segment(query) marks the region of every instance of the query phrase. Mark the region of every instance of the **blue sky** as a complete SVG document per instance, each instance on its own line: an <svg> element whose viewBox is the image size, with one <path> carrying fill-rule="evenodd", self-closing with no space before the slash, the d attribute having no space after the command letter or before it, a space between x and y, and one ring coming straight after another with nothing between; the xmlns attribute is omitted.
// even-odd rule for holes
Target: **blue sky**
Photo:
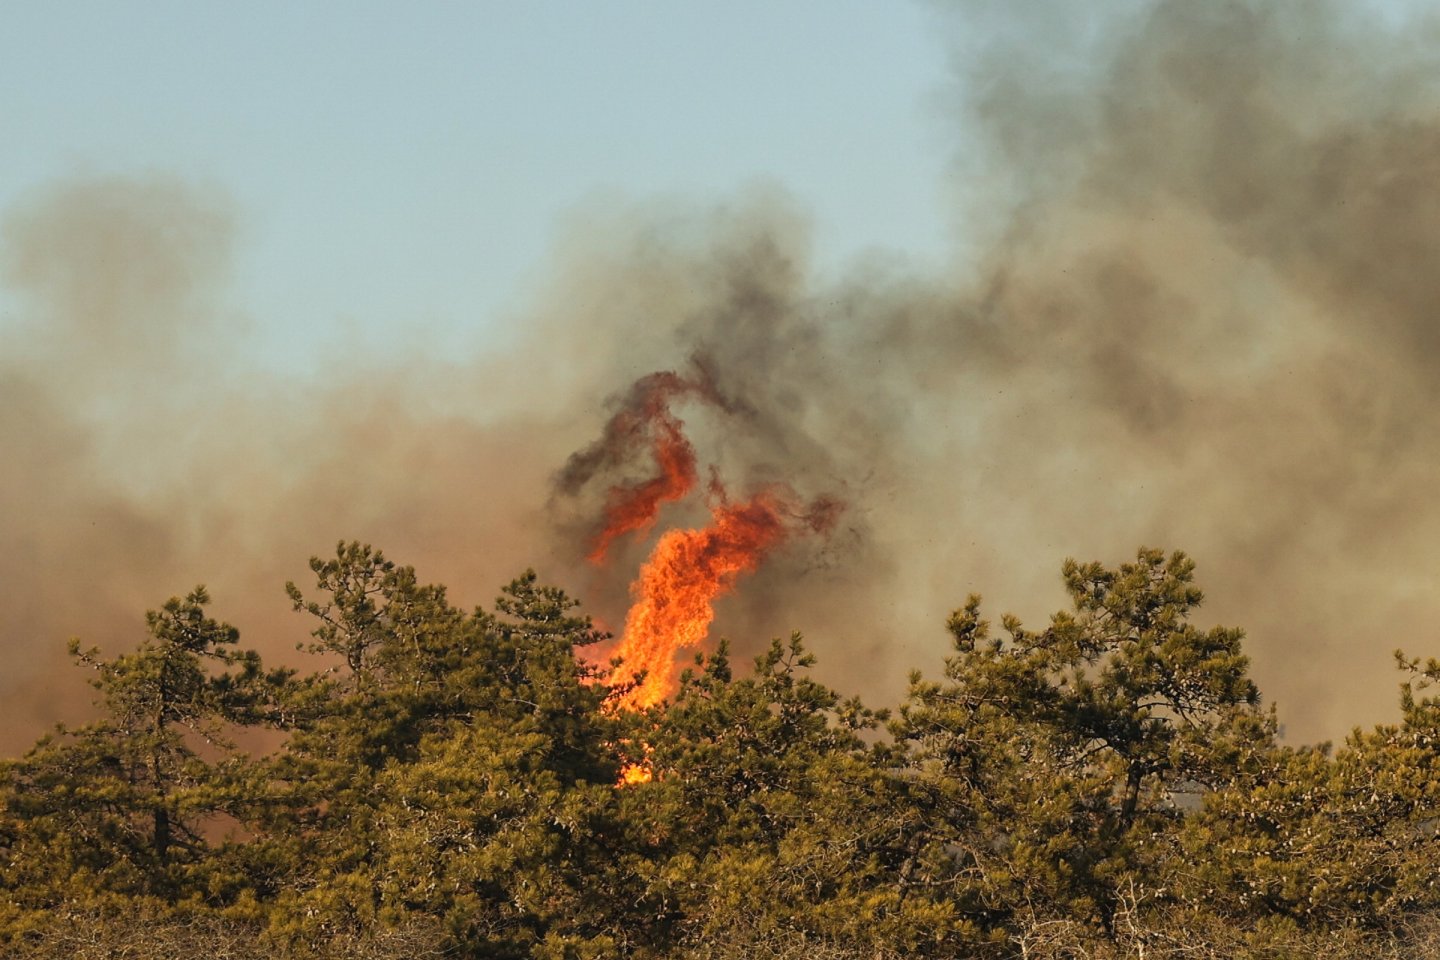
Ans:
<svg viewBox="0 0 1440 960"><path fill-rule="evenodd" d="M169 173L217 191L231 200L238 227L228 304L256 325L256 351L279 369L302 362L308 347L350 330L379 345L420 328L460 349L499 341L543 276L546 252L568 212L594 196L715 202L758 180L781 183L814 219L819 264L832 267L876 247L923 259L945 246L942 175L948 158L932 103L946 79L946 50L925 7L844 0L775 3L350 3L35 2L0 0L0 214L62 177Z"/></svg>

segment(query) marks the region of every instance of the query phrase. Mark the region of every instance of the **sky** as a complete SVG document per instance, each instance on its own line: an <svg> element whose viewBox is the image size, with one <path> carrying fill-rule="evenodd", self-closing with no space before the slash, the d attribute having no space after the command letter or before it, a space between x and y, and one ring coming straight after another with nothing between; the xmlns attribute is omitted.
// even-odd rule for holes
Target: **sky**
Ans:
<svg viewBox="0 0 1440 960"><path fill-rule="evenodd" d="M1057 574L1064 557L1120 564L1141 545L1189 551L1208 599L1197 621L1245 627L1257 682L1295 739L1316 741L1395 714L1394 648L1430 656L1440 635L1440 335L1433 253L1440 240L1440 19L1424 4L1330 0L1193 0L732 3L0 3L0 650L0 752L15 751L56 720L84 715L88 693L63 654L69 635L117 651L143 635L143 611L199 583L266 658L291 663L307 629L281 590L340 539L372 542L469 606L528 566L577 594L609 629L623 624L635 573L662 530L706 521L702 494L675 503L597 568L583 554L612 487L644 481L648 461L608 462L573 486L556 479L653 372L669 371L689 385L674 402L700 465L738 499L783 488L796 502L840 505L826 535L790 539L717 605L715 628L743 657L797 628L812 638L821 680L883 706L899 701L912 668L935 676L949 647L944 618L972 592L1036 625L1066 601Z"/></svg>
<svg viewBox="0 0 1440 960"><path fill-rule="evenodd" d="M709 4L615 3L208 3L10 2L0 37L0 143L0 211L61 177L162 171L217 190L238 222L227 302L253 329L244 347L273 369L314 370L325 347L355 337L378 347L421 338L441 352L505 342L518 310L544 280L539 267L566 216L595 197L721 197L755 180L780 183L804 205L817 224L821 258L835 265L875 248L933 257L943 248L950 226L941 203L943 155L927 99L944 79L946 49L933 35L934 16L921 5L827 2Z"/></svg>

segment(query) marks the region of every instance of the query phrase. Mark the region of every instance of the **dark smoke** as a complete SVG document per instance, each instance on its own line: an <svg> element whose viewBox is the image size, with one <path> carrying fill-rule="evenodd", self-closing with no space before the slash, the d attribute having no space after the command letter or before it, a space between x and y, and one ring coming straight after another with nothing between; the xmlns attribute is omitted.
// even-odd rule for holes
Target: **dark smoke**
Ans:
<svg viewBox="0 0 1440 960"><path fill-rule="evenodd" d="M616 408L596 441L571 455L554 480L561 501L551 501L552 513L564 507L563 499L576 498L594 481L608 485L602 517L579 519L588 548L587 560L602 564L614 540L651 529L665 505L684 499L695 487L699 478L697 454L685 433L684 422L672 407L691 397L729 413L735 408L716 392L708 371L696 361L694 376L686 377L669 370L640 377L616 403ZM632 476L638 463L643 467L639 477Z"/></svg>
<svg viewBox="0 0 1440 960"><path fill-rule="evenodd" d="M1034 621L1062 602L1056 571L1063 556L1120 562L1140 544L1184 548L1199 560L1206 619L1247 626L1258 679L1296 739L1330 736L1386 715L1394 698L1389 649L1435 654L1440 613L1440 514L1432 492L1440 455L1440 278L1428 263L1440 245L1440 99L1433 18L1391 24L1358 5L1295 1L963 5L934 14L955 38L956 83L937 108L957 139L953 198L962 248L948 269L924 275L879 256L829 280L810 264L805 218L776 191L757 189L713 210L583 205L562 237L514 354L465 362L334 353L314 383L282 382L229 360L244 331L224 307L231 215L223 199L164 178L59 183L10 214L3 239L4 284L16 302L0 361L0 636L10 654L2 682L13 749L86 693L58 664L66 634L119 645L139 636L141 610L204 580L252 645L284 658L302 630L278 587L339 537L369 540L475 603L527 564L579 592L612 627L623 621L627 584L649 544L617 543L607 573L587 569L571 520L599 516L607 486L577 480L616 467L591 446L633 382L658 370L702 380L726 404L688 403L684 423L701 462L735 492L783 482L804 501L831 494L847 505L828 538L797 538L721 605L719 626L745 650L796 627L811 636L825 680L891 702L912 666L934 671L945 650L944 615L972 589ZM577 450L563 511L552 511L555 476ZM666 523L704 519L698 504L676 504Z"/></svg>

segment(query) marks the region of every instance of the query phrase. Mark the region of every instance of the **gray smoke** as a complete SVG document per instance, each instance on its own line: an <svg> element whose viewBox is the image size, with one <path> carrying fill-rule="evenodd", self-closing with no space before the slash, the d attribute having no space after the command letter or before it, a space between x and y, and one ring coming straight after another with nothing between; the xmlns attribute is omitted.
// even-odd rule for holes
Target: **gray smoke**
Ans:
<svg viewBox="0 0 1440 960"><path fill-rule="evenodd" d="M1064 556L1120 562L1142 544L1190 551L1209 598L1201 619L1246 626L1258 680L1296 739L1326 738L1393 712L1392 647L1434 654L1440 613L1440 513L1430 493L1440 457L1438 281L1426 267L1440 237L1440 117L1434 20L1388 24L1356 6L1324 2L1138 3L1094 9L1060 3L968 4L934 11L954 42L955 81L936 109L957 137L952 188L960 248L947 270L922 273L890 258L855 263L836 281L813 267L805 215L774 189L757 188L715 207L582 205L562 237L512 353L442 362L423 353L382 359L337 349L314 382L283 381L229 360L245 329L224 307L233 215L223 197L165 177L65 182L40 188L6 219L0 261L13 308L0 361L0 634L10 666L0 678L13 750L89 694L58 653L70 633L116 647L139 638L142 611L203 580L251 645L285 659L307 626L289 611L279 586L340 538L368 540L474 603L527 565L573 590L613 629L623 621L626 586L649 543L618 543L606 568L588 566L577 520L598 515L603 488L557 502L552 483L571 455L590 447L635 380L665 369L710 384L727 402L676 401L701 461L737 495L771 481L848 504L830 538L794 541L722 603L718 625L744 653L796 627L809 635L826 681L892 703L911 667L934 672L946 650L944 615L974 589L1035 623L1063 602L1057 572ZM704 522L699 500L665 507L661 525Z"/></svg>

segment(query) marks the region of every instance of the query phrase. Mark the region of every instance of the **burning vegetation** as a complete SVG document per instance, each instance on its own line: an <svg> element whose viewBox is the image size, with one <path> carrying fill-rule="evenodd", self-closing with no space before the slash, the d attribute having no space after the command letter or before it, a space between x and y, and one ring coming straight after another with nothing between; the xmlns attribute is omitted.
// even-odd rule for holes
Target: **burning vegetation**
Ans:
<svg viewBox="0 0 1440 960"><path fill-rule="evenodd" d="M1187 557L1149 549L1117 567L1065 562L1061 575L1072 604L1035 630L1006 615L994 634L974 596L949 618L951 653L938 677L917 675L895 712L874 711L816 681L802 640L775 641L748 671L735 672L722 642L647 710L615 709L614 693L647 689L589 666L584 652L605 640L567 595L527 574L510 583L491 609L464 611L373 548L343 542L333 557L313 559L314 590L289 587L296 608L312 618L316 671L268 670L231 627L210 617L203 588L150 614L146 639L114 658L74 649L99 691L99 719L47 736L0 775L0 942L7 957L476 958L636 957L648 960L1066 958L1420 957L1440 940L1440 898L1431 882L1440 813L1440 703L1423 688L1440 680L1440 663L1404 659L1403 721L1354 734L1340 749L1284 747L1249 675L1240 630L1191 622L1202 597ZM829 518L824 505L800 512L764 491L745 504L718 503L710 531L670 530L659 538L722 554L708 538L749 549ZM688 554L677 564L687 580L742 568ZM233 743L268 728L285 734L280 747L255 757ZM705 594L684 623L704 624Z"/></svg>
<svg viewBox="0 0 1440 960"><path fill-rule="evenodd" d="M605 242L561 262L517 354L444 378L422 359L282 391L201 364L230 333L214 291L232 234L223 202L166 178L65 182L11 216L0 266L26 331L0 358L0 493L8 542L0 554L0 630L11 654L1 683L15 752L87 691L57 679L55 636L85 635L71 652L98 694L88 721L61 726L0 768L0 951L7 956L445 957L510 960L961 960L1404 958L1440 955L1440 661L1403 655L1398 705L1369 636L1433 637L1440 513L1430 508L1440 448L1440 292L1431 260L1440 242L1440 99L1434 84L1433 19L1400 29L1362 3L1145 0L1135 4L967 4L962 62L970 180L971 255L932 273L869 259L836 281L812 267L803 217L768 193L686 219L628 210L611 219ZM313 658L294 663L294 622L265 614L274 565L342 535L388 543L461 589L538 561L623 625L613 637L528 571L490 605L465 603L359 541L310 562L313 587L289 586ZM1194 566L1184 554L1142 548L1131 561L1062 564L1063 610L1043 561L1053 549L1116 558L1139 542L1185 543L1207 560L1216 619L1255 627L1201 626ZM127 634L137 599L195 569L243 606L257 650L212 614L204 587L168 601ZM997 582L1023 607L992 625L974 596L939 621L971 585ZM816 636L819 665L801 638L763 642L797 624ZM751 667L711 631L735 637Z"/></svg>
<svg viewBox="0 0 1440 960"><path fill-rule="evenodd" d="M714 618L714 600L732 589L740 576L756 571L768 553L799 531L823 535L832 525L843 505L827 496L802 505L792 491L772 483L740 503L732 503L718 476L712 476L707 491L712 522L700 529L666 531L655 544L630 589L633 601L614 655L620 661L607 682L621 689L616 706L632 710L655 706L676 690L676 659L681 650L702 646ZM697 487L697 455L671 405L688 396L727 411L734 410L705 379L686 379L672 372L658 372L637 380L594 444L572 456L557 480L560 491L574 496L603 468L624 468L648 457L654 470L642 480L617 483L609 489L599 530L592 535L588 560L603 565L611 545L626 535L650 531L664 505L687 498Z"/></svg>
<svg viewBox="0 0 1440 960"><path fill-rule="evenodd" d="M767 552L780 544L797 529L820 534L832 523L837 506L831 501L816 501L801 513L776 490L763 491L741 504L727 503L722 489L712 485L712 523L699 530L669 530L659 539L631 589L635 602L628 612L616 654L621 662L609 679L615 686L641 678L621 695L621 705L631 708L651 708L676 691L676 656L681 650L700 647L707 637L716 598L733 588L737 578L757 569Z"/></svg>
<svg viewBox="0 0 1440 960"><path fill-rule="evenodd" d="M575 548L604 570L624 546L652 539L617 643L576 612L577 601L526 572L488 609L467 612L368 545L341 542L333 558L313 558L314 592L287 584L294 608L315 619L311 649L329 664L309 674L267 669L230 626L209 617L204 587L148 615L149 638L115 659L73 647L77 663L94 671L102 718L44 739L0 776L0 942L12 955L51 958L120 949L111 929L144 924L126 943L204 942L204 951L242 957L450 957L843 960L1069 958L1405 957L1440 941L1440 897L1429 882L1440 823L1440 702L1422 691L1440 680L1440 662L1402 658L1404 723L1355 734L1340 751L1282 746L1275 713L1262 708L1238 629L1192 624L1202 597L1186 555L1146 549L1119 567L1065 561L1061 577L1072 604L1035 631L1008 614L995 635L974 595L948 619L952 650L937 680L915 673L899 709L876 711L817 682L801 636L776 642L737 678L725 643L708 643L717 600L799 538L826 538L846 508L835 496L802 497L784 483L763 483L734 499L712 464L706 485L679 404L744 417L705 376L645 375L620 398L599 439L571 456L556 479L560 494L578 498L598 485L604 508ZM265 728L284 734L279 748L252 758L234 743ZM704 505L705 526L664 525L664 513ZM677 676L677 657L698 649L695 668Z"/></svg>

